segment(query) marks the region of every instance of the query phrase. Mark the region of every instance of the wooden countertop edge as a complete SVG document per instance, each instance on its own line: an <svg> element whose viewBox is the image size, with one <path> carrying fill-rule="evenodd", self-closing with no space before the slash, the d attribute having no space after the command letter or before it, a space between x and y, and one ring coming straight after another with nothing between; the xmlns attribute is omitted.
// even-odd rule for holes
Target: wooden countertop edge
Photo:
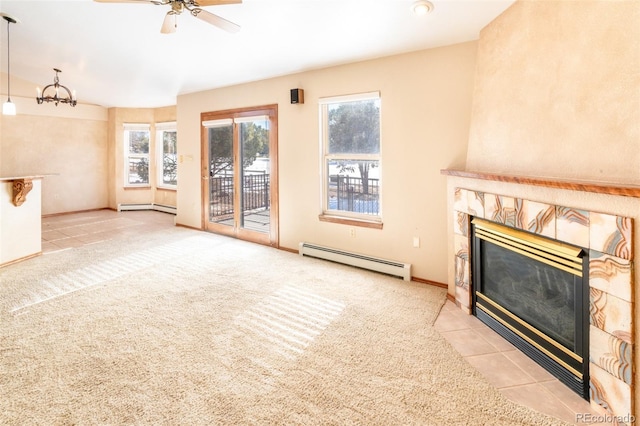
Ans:
<svg viewBox="0 0 640 426"><path fill-rule="evenodd" d="M11 181L25 179L32 179L30 180L38 179L42 179L47 176L54 176L57 174L41 174L39 175L31 175L17 176L1 177L0 175L0 181Z"/></svg>

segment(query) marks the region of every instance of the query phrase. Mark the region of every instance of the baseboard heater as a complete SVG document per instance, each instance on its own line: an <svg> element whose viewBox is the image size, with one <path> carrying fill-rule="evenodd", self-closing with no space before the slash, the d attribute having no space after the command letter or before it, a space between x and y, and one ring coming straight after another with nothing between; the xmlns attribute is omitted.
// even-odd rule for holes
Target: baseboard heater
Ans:
<svg viewBox="0 0 640 426"><path fill-rule="evenodd" d="M304 242L299 243L299 254L332 261L395 276L400 277L407 281L411 281L411 264L397 262L389 260L362 255Z"/></svg>
<svg viewBox="0 0 640 426"><path fill-rule="evenodd" d="M177 214L176 207L159 204L151 203L145 203L141 204L119 204L117 210L120 211L148 210L152 210L159 211L172 214Z"/></svg>

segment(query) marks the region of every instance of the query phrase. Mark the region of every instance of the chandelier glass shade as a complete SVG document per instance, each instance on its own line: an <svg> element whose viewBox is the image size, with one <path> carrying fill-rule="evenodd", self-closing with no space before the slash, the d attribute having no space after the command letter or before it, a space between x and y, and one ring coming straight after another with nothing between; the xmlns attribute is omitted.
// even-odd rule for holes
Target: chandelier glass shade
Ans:
<svg viewBox="0 0 640 426"><path fill-rule="evenodd" d="M60 103L66 103L73 107L76 107L77 101L75 91L71 91L65 86L60 84L58 75L61 71L60 69L54 68L55 74L54 79L54 83L45 86L42 92L38 87L37 90L38 94L36 98L38 104L42 104L44 102L53 102L56 106Z"/></svg>

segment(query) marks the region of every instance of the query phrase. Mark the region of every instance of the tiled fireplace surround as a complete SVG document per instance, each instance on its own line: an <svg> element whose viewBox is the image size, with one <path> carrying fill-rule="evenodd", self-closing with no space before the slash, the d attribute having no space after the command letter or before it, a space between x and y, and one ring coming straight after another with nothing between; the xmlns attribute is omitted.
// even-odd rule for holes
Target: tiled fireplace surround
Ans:
<svg viewBox="0 0 640 426"><path fill-rule="evenodd" d="M589 287L590 292L589 313L590 318L589 337L590 397L592 407L603 414L623 417L632 414L634 336L633 327L633 241L632 237L633 219L563 206L547 204L525 199L455 187L453 203L454 225L455 281L455 301L460 308L471 314L471 283L470 218L478 217L589 249Z"/></svg>

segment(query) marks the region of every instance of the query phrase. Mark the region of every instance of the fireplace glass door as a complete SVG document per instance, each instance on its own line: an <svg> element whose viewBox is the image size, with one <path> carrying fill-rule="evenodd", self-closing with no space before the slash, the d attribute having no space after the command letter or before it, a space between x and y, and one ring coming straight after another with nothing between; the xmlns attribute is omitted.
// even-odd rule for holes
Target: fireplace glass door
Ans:
<svg viewBox="0 0 640 426"><path fill-rule="evenodd" d="M483 243L484 252L482 256L482 293L486 299L508 308L510 312L564 347L572 351L576 352L576 307L574 275L495 244Z"/></svg>
<svg viewBox="0 0 640 426"><path fill-rule="evenodd" d="M473 313L480 319L586 399L588 394L588 284L583 277L588 277L588 258L585 250L536 235L475 218L472 222L472 258L474 295L473 300Z"/></svg>

